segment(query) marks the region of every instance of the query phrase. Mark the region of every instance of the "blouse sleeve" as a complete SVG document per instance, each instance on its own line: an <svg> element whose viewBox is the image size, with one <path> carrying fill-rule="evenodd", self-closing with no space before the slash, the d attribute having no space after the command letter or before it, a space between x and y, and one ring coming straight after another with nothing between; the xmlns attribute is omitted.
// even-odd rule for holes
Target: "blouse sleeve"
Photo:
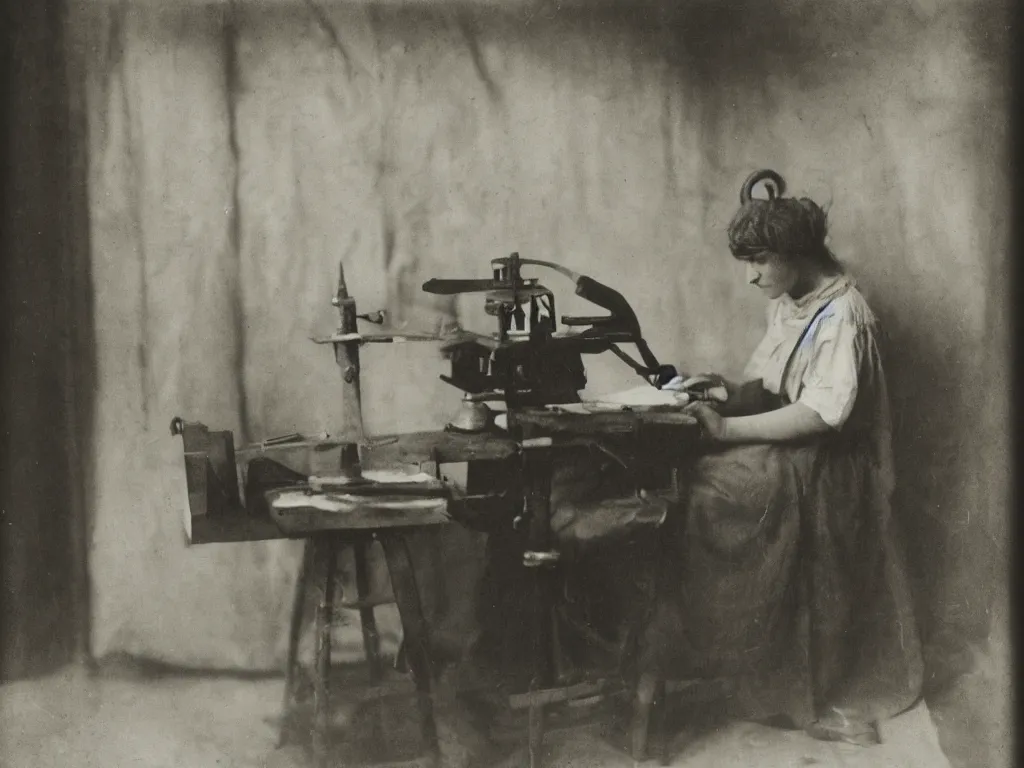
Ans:
<svg viewBox="0 0 1024 768"><path fill-rule="evenodd" d="M756 380L762 378L762 374L768 355L772 340L772 334L775 324L775 318L778 311L778 302L770 301L766 310L766 332L750 357L742 373L744 381Z"/></svg>
<svg viewBox="0 0 1024 768"><path fill-rule="evenodd" d="M865 346L864 335L867 331L840 311L821 317L810 341L812 348L809 362L802 378L801 392L797 400L812 409L831 427L838 430L845 424L853 409L859 391L859 374Z"/></svg>

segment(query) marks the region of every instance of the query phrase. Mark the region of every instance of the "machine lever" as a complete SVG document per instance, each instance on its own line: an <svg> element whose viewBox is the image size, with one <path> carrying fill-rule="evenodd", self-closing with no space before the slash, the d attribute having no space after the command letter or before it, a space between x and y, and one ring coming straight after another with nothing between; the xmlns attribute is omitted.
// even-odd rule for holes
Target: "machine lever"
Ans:
<svg viewBox="0 0 1024 768"><path fill-rule="evenodd" d="M562 316L561 321L563 325L568 326L593 325L601 325L610 323L617 319L613 316Z"/></svg>

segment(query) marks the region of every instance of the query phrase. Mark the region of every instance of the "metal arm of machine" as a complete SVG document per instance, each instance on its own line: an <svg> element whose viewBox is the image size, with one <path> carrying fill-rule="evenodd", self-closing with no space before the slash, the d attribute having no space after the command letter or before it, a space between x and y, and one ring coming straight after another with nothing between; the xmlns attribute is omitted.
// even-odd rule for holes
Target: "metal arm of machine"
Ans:
<svg viewBox="0 0 1024 768"><path fill-rule="evenodd" d="M609 311L610 315L606 317L580 317L564 316L562 320L563 324L569 326L588 324L592 326L591 330L582 332L581 336L601 334L617 331L624 331L629 336L628 340L636 345L647 369L646 375L657 374L660 364L643 338L638 320L634 311L629 303L620 293L589 276L580 274L561 265L541 260L519 258L518 263L545 267L561 274L574 282L576 295ZM509 260L495 260L495 262L506 262Z"/></svg>

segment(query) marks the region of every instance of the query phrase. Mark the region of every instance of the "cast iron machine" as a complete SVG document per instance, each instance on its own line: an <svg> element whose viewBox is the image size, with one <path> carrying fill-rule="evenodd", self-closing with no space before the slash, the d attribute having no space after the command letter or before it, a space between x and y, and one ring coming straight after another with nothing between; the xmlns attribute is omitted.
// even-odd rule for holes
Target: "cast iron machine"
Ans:
<svg viewBox="0 0 1024 768"><path fill-rule="evenodd" d="M403 535L409 529L455 521L500 538L514 530L526 535L520 563L535 574L533 622L536 673L528 691L511 696L512 709L529 709L530 765L540 760L546 706L609 692L610 680L579 680L566 673L560 658L556 589L560 554L552 533L550 500L554 464L562 450L593 451L612 458L631 477L632 491L601 506L613 510L616 534L660 526L677 487L664 481L669 461L651 467L642 448L672 432L671 445L680 446L679 434L696 436L696 420L671 406L578 409L587 379L582 356L610 351L629 365L652 388L673 377L674 368L660 365L643 339L635 312L617 291L556 264L521 258L516 254L492 261L491 279L429 280L422 289L437 294L484 293L485 311L497 320L497 333L487 335L463 330L444 335L381 330L361 333L357 320L381 324L383 313L358 314L341 269L335 300L341 320L337 333L313 341L333 346L340 370L345 423L340 435L288 435L236 449L230 432L211 432L203 423L174 419L171 433L183 436L189 502L188 531L191 544L301 537L313 542L312 560L325 564L333 558L335 546L369 537L382 542L403 624L404 644L419 696L426 739L437 753L429 691L433 675L430 632L421 608ZM370 437L365 434L361 413L359 349L366 344L435 340L450 359L450 374L441 377L464 393L464 409L445 430ZM318 636L312 744L318 768L327 762L327 676L330 664L329 628L332 594L330 566L317 611ZM574 281L577 295L607 311L608 315L579 317L557 318L554 293L521 271L526 265L548 268ZM434 477L384 477L378 472L418 463L432 467ZM441 465L467 463L467 486L460 489L442 477ZM293 617L285 702L290 702L298 630ZM499 429L487 402L504 406L506 423ZM634 344L642 360L633 360L619 346ZM365 636L373 615L361 609ZM367 660L380 666L368 644ZM660 451L664 460L676 452Z"/></svg>
<svg viewBox="0 0 1024 768"><path fill-rule="evenodd" d="M467 393L472 401L503 400L509 408L573 402L587 383L581 355L612 351L652 383L661 368L642 336L635 313L621 294L587 276L581 275L555 263L521 258L517 252L508 257L492 260L493 276L492 280L434 279L424 284L423 290L436 294L485 293L485 312L497 318L497 332L491 335L462 332L446 340L445 347L451 354L452 374L441 378ZM577 295L611 313L605 316L561 317L565 327L587 327L579 332L559 332L554 293L533 278L523 279L521 272L523 264L549 268L574 281ZM618 347L621 343L636 345L643 363L636 362Z"/></svg>
<svg viewBox="0 0 1024 768"><path fill-rule="evenodd" d="M631 692L615 675L584 673L564 654L565 638L572 634L612 652L620 679L625 655L635 648L635 634L611 644L560 605L565 569L573 566L562 559L561 544L624 542L636 533L660 527L680 489L675 461L690 448L697 433L695 419L680 412L678 405L623 407L581 403L580 393L587 385L583 356L611 351L654 389L673 378L676 369L659 363L642 335L636 313L621 294L594 279L549 262L521 258L517 253L492 261L493 277L488 280L430 280L423 290L442 295L484 293L486 313L497 319L497 331L489 335L461 332L445 340L444 347L451 359L451 375L441 377L464 392L464 409L448 429L475 432L487 431L495 415L485 405L494 402L505 409L506 433L517 442L517 454L501 461L470 463L467 479L468 498L486 497L514 500L502 509L492 502L482 515L468 505L457 508L461 523L490 532L493 553L503 546L520 549L521 566L532 573L532 615L528 620L534 652L534 675L527 688L508 698L513 709L527 709L531 765L539 761L547 707ZM552 529L552 485L559 462L582 452L607 463L627 482L611 497L577 506L574 522L556 534ZM605 315L557 317L554 292L521 273L524 266L545 267L573 281L576 295L606 311ZM637 361L620 348L633 345L641 358ZM709 399L707 391L689 391L690 399Z"/></svg>

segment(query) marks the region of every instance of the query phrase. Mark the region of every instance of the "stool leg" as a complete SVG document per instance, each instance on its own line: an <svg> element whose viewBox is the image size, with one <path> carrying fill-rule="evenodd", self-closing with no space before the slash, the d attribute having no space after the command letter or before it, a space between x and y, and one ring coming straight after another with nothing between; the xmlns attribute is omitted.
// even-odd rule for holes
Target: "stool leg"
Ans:
<svg viewBox="0 0 1024 768"><path fill-rule="evenodd" d="M313 759L315 768L328 768L330 744L329 734L330 720L329 682L331 649L331 630L333 615L334 581L336 565L336 544L330 536L316 538L313 543L314 551L313 559L316 569L324 574L316 614L316 665L314 677L314 710L312 736Z"/></svg>
<svg viewBox="0 0 1024 768"><path fill-rule="evenodd" d="M406 642L405 638L402 638L397 649L394 665L395 669L403 674L408 672L409 668L406 647Z"/></svg>
<svg viewBox="0 0 1024 768"><path fill-rule="evenodd" d="M429 531L428 541L432 558L432 570L434 577L434 592L431 610L431 616L434 621L443 616L448 609L448 599L442 535L442 527L435 527Z"/></svg>
<svg viewBox="0 0 1024 768"><path fill-rule="evenodd" d="M660 679L655 692L655 728L657 741L659 762L661 766L668 766L670 759L669 751L670 741L668 727L670 708L665 681Z"/></svg>
<svg viewBox="0 0 1024 768"><path fill-rule="evenodd" d="M658 680L654 675L645 674L640 677L637 688L631 732L631 750L634 761L641 761L646 759L649 724L651 710L658 686Z"/></svg>
<svg viewBox="0 0 1024 768"><path fill-rule="evenodd" d="M391 533L380 536L386 558L395 599L401 617L407 658L417 687L423 740L436 762L439 756L437 737L433 711L432 686L434 679L433 666L429 651L428 627L424 615L411 558L406 541L401 533Z"/></svg>
<svg viewBox="0 0 1024 768"><path fill-rule="evenodd" d="M530 768L539 768L541 762L543 745L545 733L545 712L542 705L531 705L528 710L528 739L529 761Z"/></svg>
<svg viewBox="0 0 1024 768"><path fill-rule="evenodd" d="M370 543L365 541L357 541L353 546L357 595L360 606L359 611L364 649L369 673L370 685L378 685L383 675L380 654L380 639L373 607L365 604L370 596L369 578L367 560L367 553ZM378 747L383 744L383 719L382 704L379 698L374 706L373 731L372 736L373 744Z"/></svg>
<svg viewBox="0 0 1024 768"><path fill-rule="evenodd" d="M285 677L284 704L278 742L279 748L288 744L291 725L292 709L295 701L296 689L296 674L298 666L298 648L301 636L305 600L310 578L310 563L312 556L312 548L308 541L304 543L302 558L293 596L289 630L289 642L287 654Z"/></svg>

